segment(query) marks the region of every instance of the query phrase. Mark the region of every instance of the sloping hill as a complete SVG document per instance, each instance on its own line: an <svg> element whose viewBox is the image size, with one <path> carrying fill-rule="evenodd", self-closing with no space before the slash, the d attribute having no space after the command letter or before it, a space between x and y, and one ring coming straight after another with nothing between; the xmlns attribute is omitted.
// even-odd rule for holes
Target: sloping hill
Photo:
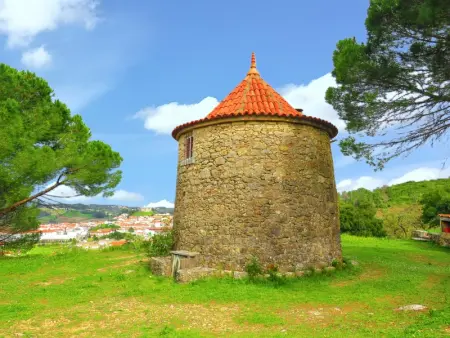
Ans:
<svg viewBox="0 0 450 338"><path fill-rule="evenodd" d="M372 200L376 207L381 209L401 206L403 208L410 205L419 204L421 197L426 193L438 189L450 189L450 178L446 179L441 179L425 181L415 182L412 181L396 185L388 186L383 186L372 191L362 188L352 191L339 193L340 198L346 200L356 200L362 198Z"/></svg>

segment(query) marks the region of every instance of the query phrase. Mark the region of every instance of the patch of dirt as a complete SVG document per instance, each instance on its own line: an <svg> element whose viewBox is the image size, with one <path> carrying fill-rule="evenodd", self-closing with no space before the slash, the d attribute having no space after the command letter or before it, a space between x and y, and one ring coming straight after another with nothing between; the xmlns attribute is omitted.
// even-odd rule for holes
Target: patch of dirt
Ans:
<svg viewBox="0 0 450 338"><path fill-rule="evenodd" d="M314 304L316 305L303 305L292 307L287 310L278 311L277 313L288 322L292 324L322 324L322 326L327 326L335 322L338 317L346 317L349 313L362 312L366 313L370 312L370 308L363 303L353 302L355 303L348 303L342 306L326 304L322 305Z"/></svg>
<svg viewBox="0 0 450 338"><path fill-rule="evenodd" d="M65 278L57 277L59 278L54 278L49 280L45 282L38 282L33 284L33 285L40 286L60 285L65 283L65 282L69 280L73 280L76 278Z"/></svg>
<svg viewBox="0 0 450 338"><path fill-rule="evenodd" d="M420 286L421 288L425 288L430 289L438 285L442 280L442 279L446 277L443 275L436 274L432 274L427 277L427 278Z"/></svg>
<svg viewBox="0 0 450 338"><path fill-rule="evenodd" d="M430 256L414 253L410 253L406 255L407 258L413 262L424 263L430 265L437 266L446 267L450 266L450 264L442 262L439 261L429 257Z"/></svg>
<svg viewBox="0 0 450 338"><path fill-rule="evenodd" d="M348 286L362 281L366 281L373 280L381 278L385 276L387 272L383 269L379 267L375 267L366 268L366 269L363 273L348 280L333 282L332 281L331 286L342 287Z"/></svg>
<svg viewBox="0 0 450 338"><path fill-rule="evenodd" d="M9 329L11 333L31 332L38 337L54 337L55 332L66 337L80 337L107 336L113 332L116 336L125 335L131 337L141 337L142 333L139 328L149 327L157 331L165 326L186 330L197 330L216 336L226 337L232 334L244 334L258 336L269 336L278 332L287 333L305 325L317 328L322 327L338 327L344 323L352 327L376 330L385 324L369 318L375 315L370 307L364 303L354 302L343 305L317 304L303 304L277 310L273 313L284 320L285 324L268 325L236 321L235 319L245 314L257 311L263 312L268 309L260 309L247 305L233 303L221 304L213 301L205 304L157 304L135 298L123 299L118 300L109 298L102 301L86 303L74 306L61 313L54 313L49 309L39 315L27 320L18 321ZM400 324L392 322L390 325Z"/></svg>
<svg viewBox="0 0 450 338"><path fill-rule="evenodd" d="M404 298L400 295L395 295L397 296L391 295L387 295L380 297L376 298L376 303L380 304L383 303L384 303L391 307L396 307L401 306L404 302Z"/></svg>
<svg viewBox="0 0 450 338"><path fill-rule="evenodd" d="M169 325L178 327L186 330L197 329L217 334L231 332L239 332L260 331L266 329L260 325L239 325L233 319L241 310L239 305L235 304L157 304L145 303L132 298L125 301L111 302L110 300L99 303L92 302L90 307L71 308L71 313L54 319L41 321L39 318L35 318L18 322L14 328L14 332L23 332L32 329L35 335L42 337L51 337L55 330L66 336L91 337L93 331L104 330L119 333L121 328L154 324L160 326ZM77 320L73 320L72 313L77 313Z"/></svg>

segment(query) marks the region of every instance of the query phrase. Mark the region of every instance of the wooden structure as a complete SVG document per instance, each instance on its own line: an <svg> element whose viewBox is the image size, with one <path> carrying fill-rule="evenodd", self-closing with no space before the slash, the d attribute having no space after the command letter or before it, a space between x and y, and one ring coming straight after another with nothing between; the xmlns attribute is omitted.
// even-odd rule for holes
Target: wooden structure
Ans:
<svg viewBox="0 0 450 338"><path fill-rule="evenodd" d="M179 250L177 251L172 251L170 252L172 256L172 275L175 279L176 278L177 272L182 269L188 269L193 268L198 266L197 257L199 253L197 252L192 252L184 250Z"/></svg>
<svg viewBox="0 0 450 338"><path fill-rule="evenodd" d="M440 224L442 233L450 233L450 214L439 214L440 220Z"/></svg>

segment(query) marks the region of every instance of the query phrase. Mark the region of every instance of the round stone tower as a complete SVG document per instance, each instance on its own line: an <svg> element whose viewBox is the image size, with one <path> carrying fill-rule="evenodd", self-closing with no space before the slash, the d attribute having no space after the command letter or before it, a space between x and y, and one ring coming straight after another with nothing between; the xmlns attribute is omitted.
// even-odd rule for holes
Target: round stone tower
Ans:
<svg viewBox="0 0 450 338"><path fill-rule="evenodd" d="M213 111L203 119L184 124L176 128L172 135L179 142L178 169L174 222L175 250L198 251L201 266L241 271L254 256L264 265L275 264L282 271L291 271L331 264L334 259L341 260L341 252L338 204L330 142L337 134L337 128L330 123L320 119L303 115L301 109L295 109L262 79L256 68L255 57L252 53L251 67L246 77Z"/></svg>

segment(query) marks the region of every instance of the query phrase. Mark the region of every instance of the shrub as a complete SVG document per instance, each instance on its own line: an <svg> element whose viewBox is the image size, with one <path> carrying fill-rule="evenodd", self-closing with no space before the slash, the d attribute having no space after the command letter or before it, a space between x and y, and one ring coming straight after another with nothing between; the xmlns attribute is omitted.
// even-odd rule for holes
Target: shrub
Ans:
<svg viewBox="0 0 450 338"><path fill-rule="evenodd" d="M148 248L149 246L148 252L150 257L161 256L165 256L169 254L171 249L172 249L173 243L173 236L172 231L167 231L169 232L164 232L160 234L156 234L152 236L151 241L150 239Z"/></svg>
<svg viewBox="0 0 450 338"><path fill-rule="evenodd" d="M253 280L257 277L263 273L263 271L259 262L259 261L256 257L252 257L251 261L245 266L245 270L247 273L250 280Z"/></svg>
<svg viewBox="0 0 450 338"><path fill-rule="evenodd" d="M266 270L266 272L269 276L269 280L273 281L277 281L279 279L278 272L278 268L277 266L273 264L269 264Z"/></svg>

